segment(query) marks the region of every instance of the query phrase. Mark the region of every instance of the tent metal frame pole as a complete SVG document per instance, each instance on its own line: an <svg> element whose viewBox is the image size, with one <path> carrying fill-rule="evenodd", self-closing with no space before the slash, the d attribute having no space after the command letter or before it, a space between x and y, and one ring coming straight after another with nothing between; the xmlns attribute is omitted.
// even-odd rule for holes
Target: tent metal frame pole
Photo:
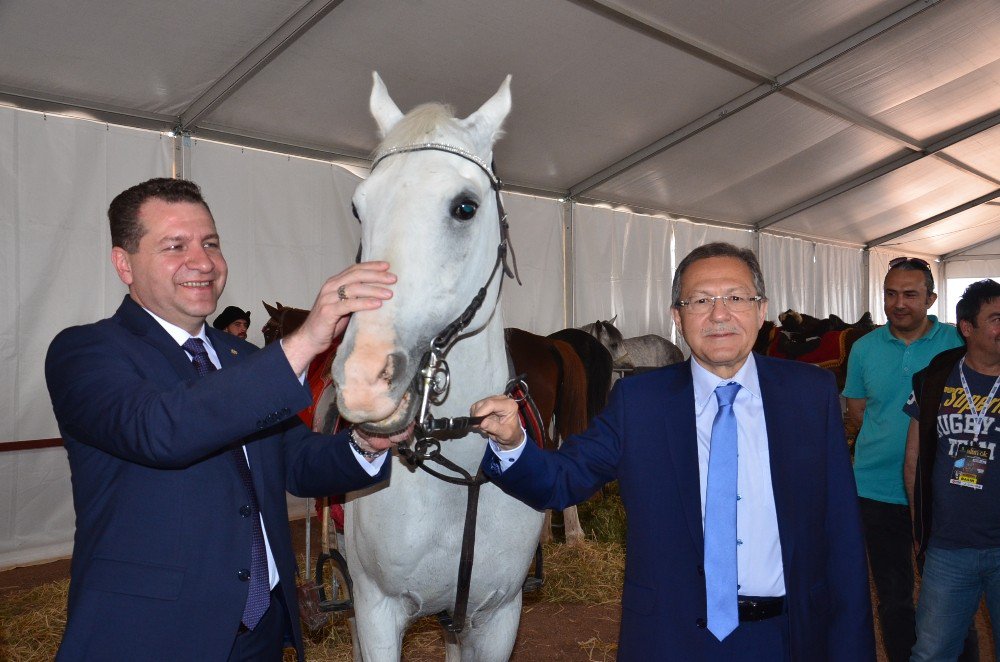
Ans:
<svg viewBox="0 0 1000 662"><path fill-rule="evenodd" d="M562 203L562 222L563 230L562 234L563 268L563 328L568 328L576 326L575 275L574 244L575 216L576 205L572 200L564 199Z"/></svg>
<svg viewBox="0 0 1000 662"><path fill-rule="evenodd" d="M991 237L975 243L969 246L943 254L940 258L942 262L950 261L958 257L967 252L992 243L997 242L997 237Z"/></svg>
<svg viewBox="0 0 1000 662"><path fill-rule="evenodd" d="M180 115L180 127L186 131L198 125L199 121L234 93L276 57L340 4L344 0L311 0L280 26L201 95Z"/></svg>
<svg viewBox="0 0 1000 662"><path fill-rule="evenodd" d="M789 217L841 194L936 153L961 141L986 131L1000 124L1000 113L996 113L979 122L959 130L930 145L921 151L908 153L880 167L862 174L850 180L807 199L758 221L755 225L758 229L767 228Z"/></svg>
<svg viewBox="0 0 1000 662"><path fill-rule="evenodd" d="M642 148L570 187L570 197L577 197L636 165L698 134L717 123L762 100L838 58L844 54L937 4L943 0L918 0L829 48L764 82L747 92L712 110L677 130ZM719 59L718 54L702 51L702 58L714 62ZM688 52L695 48L694 44L689 44ZM625 14L621 14L623 19L633 18ZM606 9L610 9L609 4L600 4ZM664 37L673 37L663 31Z"/></svg>
<svg viewBox="0 0 1000 662"><path fill-rule="evenodd" d="M986 202L1000 197L1000 188L989 193L911 225L888 234L884 235L866 243L866 248L871 248L876 247L894 239L931 225L945 219L978 206Z"/></svg>

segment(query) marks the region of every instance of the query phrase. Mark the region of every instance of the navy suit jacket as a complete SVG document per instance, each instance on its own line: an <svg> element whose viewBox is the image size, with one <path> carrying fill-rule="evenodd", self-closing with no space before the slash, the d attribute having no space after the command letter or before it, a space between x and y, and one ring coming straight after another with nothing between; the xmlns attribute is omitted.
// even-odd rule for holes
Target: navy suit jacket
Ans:
<svg viewBox="0 0 1000 662"><path fill-rule="evenodd" d="M46 379L71 468L76 524L66 627L58 660L226 660L234 643L249 588L236 574L250 565L252 519L246 515L247 495L229 449L245 444L256 492L293 627L287 634L303 659L295 586L296 563L289 533L285 491L301 496L320 496L363 488L388 477L388 461L375 479L366 474L348 447L346 436L330 437L312 433L300 423L295 413L312 403L308 389L299 383L278 343L263 350L224 332L206 329L223 369L200 378L186 353L152 317L127 296L113 318L63 331L51 343L46 361Z"/></svg>
<svg viewBox="0 0 1000 662"><path fill-rule="evenodd" d="M483 468L500 488L534 507L560 509L589 497L606 482L617 479L627 515L627 551L618 660L706 660L706 600L703 567L703 540L693 383L689 361L618 381L607 406L584 433L568 438L557 452L545 452L528 443L519 459L501 474L496 456L488 449ZM857 662L875 659L868 575L855 487L833 374L814 366L756 355L767 433L785 584L792 660Z"/></svg>

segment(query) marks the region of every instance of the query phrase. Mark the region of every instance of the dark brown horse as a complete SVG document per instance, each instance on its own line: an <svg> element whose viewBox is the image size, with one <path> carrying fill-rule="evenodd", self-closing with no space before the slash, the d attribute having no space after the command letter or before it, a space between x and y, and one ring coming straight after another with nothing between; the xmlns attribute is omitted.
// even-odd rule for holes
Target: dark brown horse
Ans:
<svg viewBox="0 0 1000 662"><path fill-rule="evenodd" d="M605 407L611 385L613 370L613 363L611 353L596 338L581 329L571 328L558 331L547 336L551 339L566 342L573 348L581 360L586 374L587 386L587 416L589 422Z"/></svg>
<svg viewBox="0 0 1000 662"><path fill-rule="evenodd" d="M505 335L509 354L517 374L524 374L531 395L541 416L543 429L546 433L543 443L548 448L556 448L559 441L586 428L588 422L587 409L587 378L582 362L572 347L565 342L544 337L516 328L506 328ZM565 534L568 542L579 542L584 538L575 507L564 511ZM551 527L545 526L543 530L543 540L547 539ZM555 434L549 439L548 429L554 429Z"/></svg>

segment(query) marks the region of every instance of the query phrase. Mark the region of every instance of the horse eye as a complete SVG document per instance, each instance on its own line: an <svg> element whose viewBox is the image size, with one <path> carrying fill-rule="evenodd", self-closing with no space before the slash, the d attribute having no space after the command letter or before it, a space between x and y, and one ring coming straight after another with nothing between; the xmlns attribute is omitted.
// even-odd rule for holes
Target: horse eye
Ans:
<svg viewBox="0 0 1000 662"><path fill-rule="evenodd" d="M352 213L356 219L360 222L360 217L356 206L352 201Z"/></svg>
<svg viewBox="0 0 1000 662"><path fill-rule="evenodd" d="M466 199L456 203L451 212L452 217L458 220L467 221L473 218L478 208L478 204L474 201Z"/></svg>

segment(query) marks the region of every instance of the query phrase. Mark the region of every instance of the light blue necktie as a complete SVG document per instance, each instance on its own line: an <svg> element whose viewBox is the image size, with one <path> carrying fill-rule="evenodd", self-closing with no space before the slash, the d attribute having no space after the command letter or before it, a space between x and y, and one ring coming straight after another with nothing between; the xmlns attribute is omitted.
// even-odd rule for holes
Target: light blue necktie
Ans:
<svg viewBox="0 0 1000 662"><path fill-rule="evenodd" d="M713 423L706 495L704 565L707 602L707 627L721 642L738 626L737 527L737 479L738 473L737 424L732 405L741 386L737 382L717 386L715 392L719 409Z"/></svg>

